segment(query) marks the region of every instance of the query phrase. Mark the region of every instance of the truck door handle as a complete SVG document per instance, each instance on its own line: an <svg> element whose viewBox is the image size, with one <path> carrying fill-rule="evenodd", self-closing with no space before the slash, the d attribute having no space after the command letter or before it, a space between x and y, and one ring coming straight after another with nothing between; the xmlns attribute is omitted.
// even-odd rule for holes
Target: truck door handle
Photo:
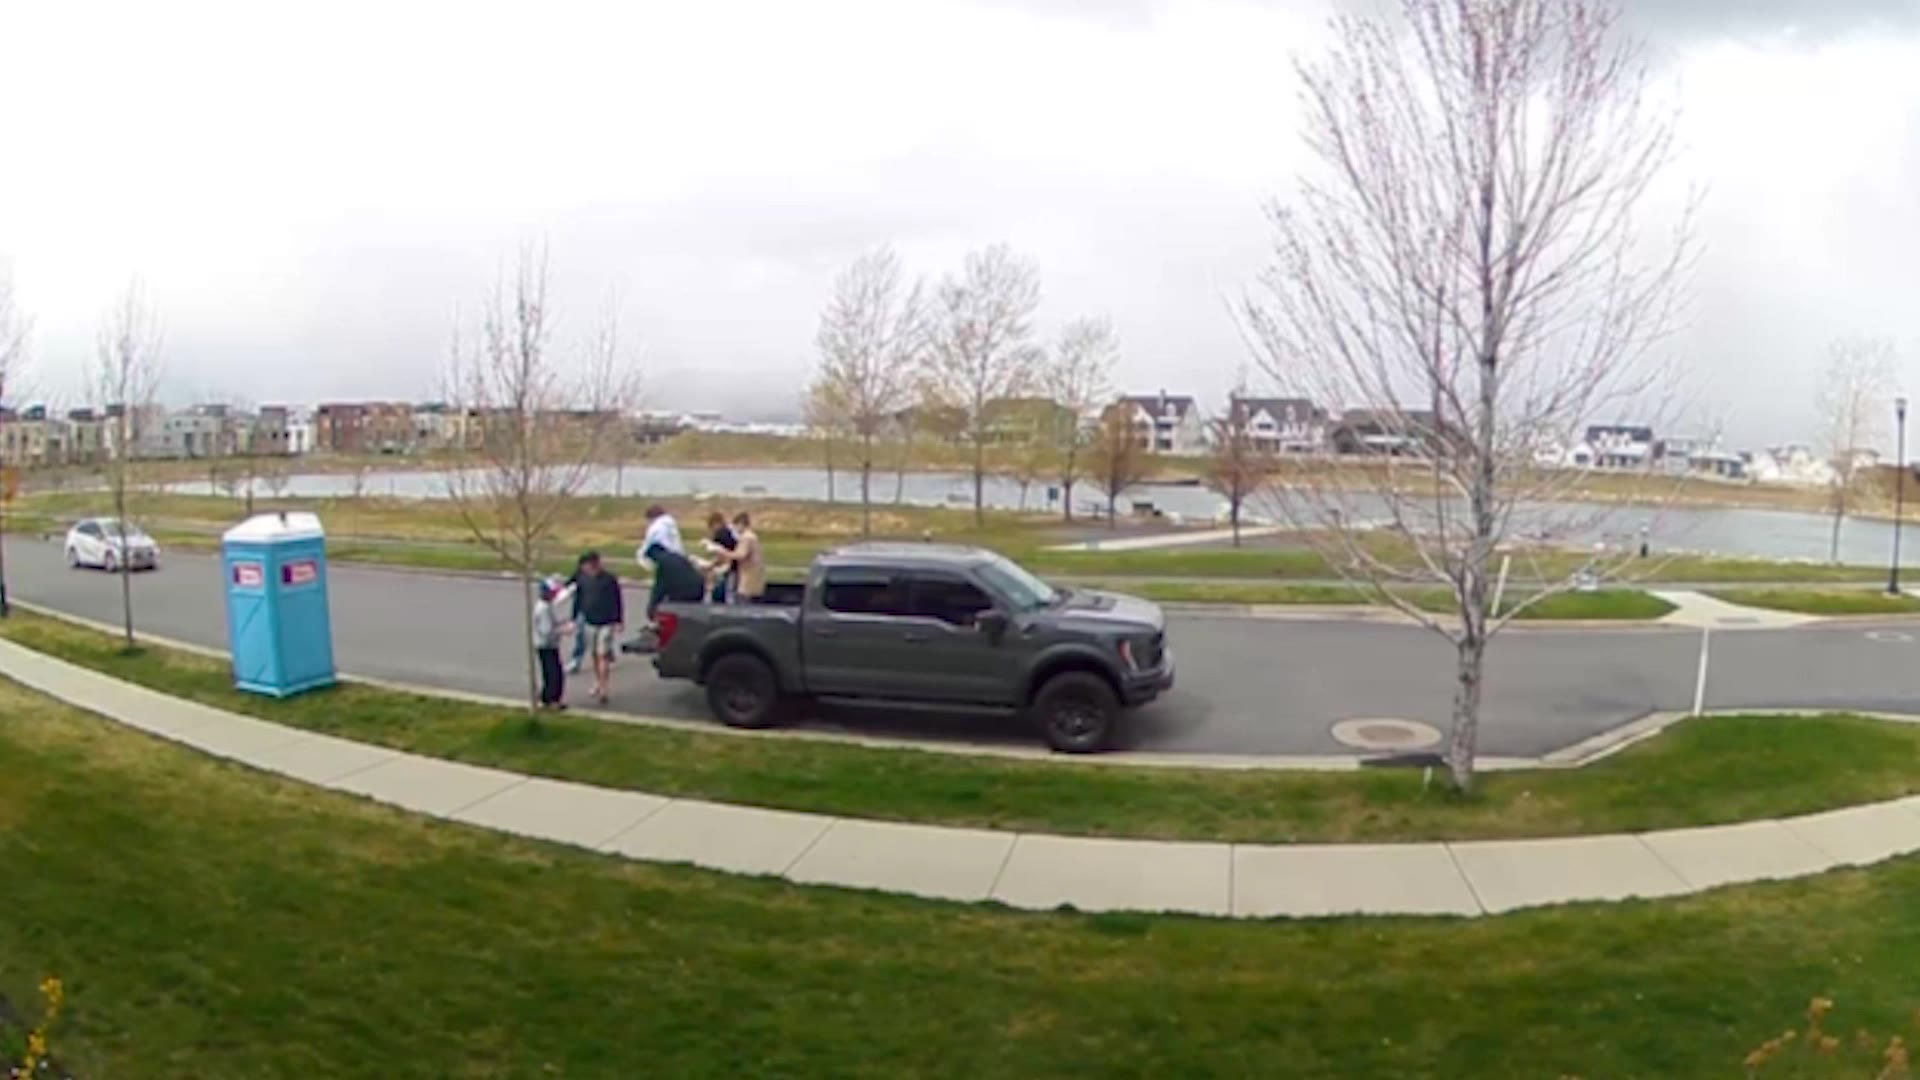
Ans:
<svg viewBox="0 0 1920 1080"><path fill-rule="evenodd" d="M917 631L908 631L903 634L903 641L907 643L914 643L916 644L929 642L929 637L926 633Z"/></svg>
<svg viewBox="0 0 1920 1080"><path fill-rule="evenodd" d="M815 636L826 637L832 637L837 636L837 630L831 626L821 625L815 625L814 630Z"/></svg>

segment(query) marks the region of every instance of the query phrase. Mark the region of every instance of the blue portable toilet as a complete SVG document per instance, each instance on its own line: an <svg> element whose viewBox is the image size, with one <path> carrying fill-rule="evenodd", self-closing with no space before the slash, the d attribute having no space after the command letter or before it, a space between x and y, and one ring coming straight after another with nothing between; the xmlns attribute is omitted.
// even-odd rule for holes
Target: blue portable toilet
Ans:
<svg viewBox="0 0 1920 1080"><path fill-rule="evenodd" d="M336 681L330 629L324 533L318 517L307 512L257 515L226 531L222 543L228 629L235 681L237 688L282 698Z"/></svg>

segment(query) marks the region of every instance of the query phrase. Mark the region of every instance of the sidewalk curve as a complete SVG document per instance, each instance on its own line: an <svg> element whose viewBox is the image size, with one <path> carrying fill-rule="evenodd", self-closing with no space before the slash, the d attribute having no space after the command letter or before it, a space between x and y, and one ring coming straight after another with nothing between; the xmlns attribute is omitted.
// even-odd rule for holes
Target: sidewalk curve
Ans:
<svg viewBox="0 0 1920 1080"><path fill-rule="evenodd" d="M1016 908L1144 911L1242 917L1294 917L1350 914L1475 916L1556 903L1681 895L1723 885L1803 876L1920 851L1920 796L1790 819L1640 834L1533 840L1365 845L1259 845L1086 838L886 822L739 806L593 787L415 755L277 725L161 694L0 640L0 675L108 719L251 767L448 820L637 859L689 863L722 871L952 900L997 901Z"/></svg>

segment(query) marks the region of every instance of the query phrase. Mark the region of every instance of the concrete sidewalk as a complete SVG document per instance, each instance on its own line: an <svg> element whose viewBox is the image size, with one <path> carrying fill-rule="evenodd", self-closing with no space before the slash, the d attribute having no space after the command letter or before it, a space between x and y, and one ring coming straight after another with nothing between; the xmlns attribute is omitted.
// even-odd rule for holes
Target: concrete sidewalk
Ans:
<svg viewBox="0 0 1920 1080"><path fill-rule="evenodd" d="M413 755L281 726L165 696L0 640L0 675L123 724L251 767L453 821L648 861L688 863L723 871L952 900L997 901L1016 908L1149 911L1244 917L1364 914L1475 916L1556 903L1681 895L1721 885L1802 876L1920 851L1920 797L1789 819L1641 834L1537 840L1375 845L1261 845L1082 838L881 822L728 805L592 787Z"/></svg>

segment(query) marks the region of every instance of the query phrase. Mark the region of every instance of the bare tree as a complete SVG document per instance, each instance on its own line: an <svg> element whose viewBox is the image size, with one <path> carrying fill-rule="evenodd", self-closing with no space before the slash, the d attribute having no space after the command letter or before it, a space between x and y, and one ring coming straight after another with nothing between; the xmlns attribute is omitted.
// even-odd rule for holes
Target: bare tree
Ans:
<svg viewBox="0 0 1920 1080"><path fill-rule="evenodd" d="M531 641L535 579L561 516L584 487L622 425L637 378L621 360L617 325L610 314L589 333L576 364L561 364L552 353L555 320L548 302L548 269L544 251L522 249L512 283L498 284L483 306L477 344L470 351L462 346L457 328L447 376L449 405L480 427L472 438L462 438L445 474L447 492L469 533L519 578L522 587L523 645ZM538 672L529 646L525 671L530 716L538 708Z"/></svg>
<svg viewBox="0 0 1920 1080"><path fill-rule="evenodd" d="M1067 324L1044 370L1043 382L1046 394L1063 410L1062 423L1055 433L1058 447L1057 463L1065 520L1072 521L1073 490L1084 465L1084 453L1094 433L1087 426L1087 419L1111 398L1111 376L1118 359L1119 343L1110 321L1104 318L1085 318Z"/></svg>
<svg viewBox="0 0 1920 1080"><path fill-rule="evenodd" d="M259 470L260 479L264 483L270 497L276 501L283 499L288 488L292 477L292 467L289 462L277 456L273 456L263 462Z"/></svg>
<svg viewBox="0 0 1920 1080"><path fill-rule="evenodd" d="M133 282L106 315L96 340L95 396L108 409L104 475L114 511L117 551L116 564L121 584L124 644L130 650L136 647L131 581L132 561L128 556L129 494L135 483L134 471L146 425L151 421L160 365L161 336L157 317L138 282Z"/></svg>
<svg viewBox="0 0 1920 1080"><path fill-rule="evenodd" d="M1275 461L1272 455L1256 446L1252 425L1253 406L1249 403L1243 376L1229 396L1226 410L1210 423L1212 437L1205 469L1205 484L1227 501L1234 546L1241 546L1241 519L1245 502L1264 486L1274 471Z"/></svg>
<svg viewBox="0 0 1920 1080"><path fill-rule="evenodd" d="M859 256L835 281L815 338L820 356L815 381L840 405L839 412L858 443L862 529L863 536L871 533L871 475L874 462L874 446L899 411L911 402L927 339L928 307L921 284L905 285L899 259L891 249L883 247Z"/></svg>
<svg viewBox="0 0 1920 1080"><path fill-rule="evenodd" d="M1302 64L1305 139L1316 170L1302 178L1296 207L1273 208L1274 258L1244 313L1261 365L1277 384L1316 400L1357 404L1370 410L1388 453L1367 476L1367 510L1359 513L1340 484L1301 484L1282 499L1284 511L1309 518L1333 539L1326 553L1342 573L1450 640L1457 654L1452 726L1444 754L1456 788L1472 786L1486 644L1526 603L1495 613L1489 559L1518 526L1529 535L1569 535L1572 527L1541 514L1578 474L1535 468L1535 455L1606 411L1651 409L1663 384L1651 347L1674 325L1689 257L1689 213L1669 242L1642 244L1635 212L1671 157L1672 121L1647 104L1640 45L1622 36L1612 0L1398 0L1399 24L1369 16L1336 19L1334 45L1323 61ZM1435 581L1453 592L1457 618L1424 613L1387 586ZM1388 560L1355 523L1384 512L1392 535L1413 550L1412 560ZM1529 603L1572 584L1549 582Z"/></svg>
<svg viewBox="0 0 1920 1080"><path fill-rule="evenodd" d="M836 487L835 452L837 443L847 424L846 406L839 387L816 378L809 384L803 397L802 409L807 427L822 443L827 484L827 501L831 504L837 501Z"/></svg>
<svg viewBox="0 0 1920 1080"><path fill-rule="evenodd" d="M1815 403L1823 428L1824 448L1831 464L1829 507L1832 515L1830 561L1839 563L1842 527L1851 505L1860 472L1860 453L1884 437L1889 400L1895 383L1896 351L1893 343L1885 339L1851 338L1834 341L1829 348L1828 364L1818 390Z"/></svg>
<svg viewBox="0 0 1920 1080"><path fill-rule="evenodd" d="M1117 528L1117 502L1121 495L1144 480L1152 468L1151 460L1140 444L1127 408L1123 405L1114 405L1102 416L1090 454L1088 479L1106 495L1109 528Z"/></svg>
<svg viewBox="0 0 1920 1080"><path fill-rule="evenodd" d="M1006 401L996 412L995 428L1003 437L1005 475L1019 486L1020 494L1019 510L1026 510L1030 490L1035 482L1058 473L1058 431L1062 425L1061 410L1054 402L1043 399L1022 398Z"/></svg>
<svg viewBox="0 0 1920 1080"><path fill-rule="evenodd" d="M30 328L30 320L20 313L14 300L11 274L4 265L0 265L0 619L10 615L5 559L5 512L12 482L7 469L18 469L18 464L9 465L4 453L11 402L19 396Z"/></svg>
<svg viewBox="0 0 1920 1080"><path fill-rule="evenodd" d="M928 352L927 380L938 400L961 411L966 419L966 438L973 451L972 467L976 524L984 523L984 486L991 403L1018 395L1031 387L1043 352L1032 344L1032 319L1040 301L1039 272L1034 262L1015 256L1004 244L968 254L958 277L948 277L939 287L933 346Z"/></svg>

